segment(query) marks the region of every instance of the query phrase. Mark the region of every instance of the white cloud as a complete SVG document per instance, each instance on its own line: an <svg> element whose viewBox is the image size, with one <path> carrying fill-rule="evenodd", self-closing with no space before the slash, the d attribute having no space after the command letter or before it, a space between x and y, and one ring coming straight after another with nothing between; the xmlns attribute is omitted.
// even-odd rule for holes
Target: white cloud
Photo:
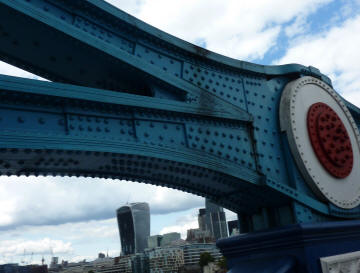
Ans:
<svg viewBox="0 0 360 273"><path fill-rule="evenodd" d="M23 70L16 67L0 61L0 74L4 74L5 75L21 77L26 78L41 80L46 80L38 76Z"/></svg>
<svg viewBox="0 0 360 273"><path fill-rule="evenodd" d="M187 230L190 229L198 228L198 222L197 218L198 208L194 208L189 214L184 215L180 217L176 220L176 224L164 227L160 232L160 234L163 234L173 232L177 232L181 234L181 239L186 239L187 234Z"/></svg>
<svg viewBox="0 0 360 273"><path fill-rule="evenodd" d="M229 221L237 220L238 218L236 213L226 209L224 209L224 211L226 215L226 220Z"/></svg>
<svg viewBox="0 0 360 273"><path fill-rule="evenodd" d="M95 220L57 225L27 226L23 226L5 231L0 231L0 263L19 262L25 259L28 264L32 258L32 263L41 263L41 258L44 257L47 264L53 256L58 256L60 260L79 261L84 259L91 260L95 259L99 252L107 253L111 256L118 256L120 253L120 243L116 217L108 220Z"/></svg>
<svg viewBox="0 0 360 273"><path fill-rule="evenodd" d="M126 203L127 201L132 202L142 201L150 203L151 214L164 214L172 212L185 210L199 205L203 203L203 198L175 190L150 185L131 182L115 180L96 179L47 177L2 177L0 180L0 198L1 202L0 211L0 229L7 229L22 225L45 225L84 221L94 219L96 220L114 218L115 214L115 210Z"/></svg>
<svg viewBox="0 0 360 273"><path fill-rule="evenodd" d="M360 63L356 60L360 60L360 37L355 34L360 33L360 16L346 20L342 25L331 28L327 32L319 34L305 36L295 39L285 55L275 63L300 63L306 65L311 65L319 68L321 72L328 75L333 81L334 87L346 98L360 107L360 96L358 96L360 84Z"/></svg>
<svg viewBox="0 0 360 273"><path fill-rule="evenodd" d="M70 242L64 242L60 240L53 240L48 238L44 238L39 240L26 240L22 239L8 240L2 240L0 246L0 255L7 260L11 257L18 256L23 256L24 260L26 255L41 254L46 254L51 252L55 255L62 254L68 254L74 251Z"/></svg>
<svg viewBox="0 0 360 273"><path fill-rule="evenodd" d="M144 0L104 0L107 2L117 7L130 14L137 14L140 10L140 6L142 5L143 1Z"/></svg>
<svg viewBox="0 0 360 273"><path fill-rule="evenodd" d="M248 1L228 0L225 5L222 0L186 0L178 1L156 0L144 0L140 2L134 2L132 7L123 4L113 0L109 2L131 13L142 20L171 34L194 43L200 40L205 42L208 49L229 56L242 59L250 59L262 58L266 52L274 46L283 24L295 20L299 17L303 20L308 15L314 12L321 6L332 0L311 0L295 1L279 0L269 1L265 0L253 1ZM136 4L140 5L135 8Z"/></svg>
<svg viewBox="0 0 360 273"><path fill-rule="evenodd" d="M60 224L61 225L53 225L31 226L30 225L18 227L6 232L8 237L17 237L26 234L31 237L34 237L38 234L54 238L60 238L63 240L77 242L88 242L94 239L96 240L101 239L109 239L118 241L119 235L116 218L110 218L112 219L100 220L92 220L80 222ZM1 232L0 237L1 239Z"/></svg>
<svg viewBox="0 0 360 273"><path fill-rule="evenodd" d="M1 214L0 221L0 226L5 226L9 225L14 221L13 216L13 215L15 211L16 203L14 199L3 199L5 200L0 200L0 216ZM0 196L1 198L1 194Z"/></svg>
<svg viewBox="0 0 360 273"><path fill-rule="evenodd" d="M285 34L290 38L291 38L297 35L302 34L309 30L309 26L306 20L306 17L304 16L297 16L293 23L286 27L285 28Z"/></svg>

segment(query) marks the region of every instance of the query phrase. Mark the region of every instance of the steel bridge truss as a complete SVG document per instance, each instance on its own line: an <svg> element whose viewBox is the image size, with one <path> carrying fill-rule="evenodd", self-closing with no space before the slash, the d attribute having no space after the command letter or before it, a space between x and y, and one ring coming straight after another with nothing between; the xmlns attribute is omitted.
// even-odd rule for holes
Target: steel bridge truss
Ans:
<svg viewBox="0 0 360 273"><path fill-rule="evenodd" d="M286 137L279 127L279 103L284 85L297 78L309 75L331 86L330 80L316 69L299 65L261 66L224 57L180 40L146 24L100 0L75 1L55 0L0 0L0 58L4 61L40 76L53 82L0 76L0 170L3 175L58 175L115 178L154 184L182 190L206 197L238 213L242 220L244 232L292 223L313 222L332 219L360 217L360 209L344 210L318 199L303 180L291 155ZM360 110L350 103L346 103L356 122L360 126Z"/></svg>

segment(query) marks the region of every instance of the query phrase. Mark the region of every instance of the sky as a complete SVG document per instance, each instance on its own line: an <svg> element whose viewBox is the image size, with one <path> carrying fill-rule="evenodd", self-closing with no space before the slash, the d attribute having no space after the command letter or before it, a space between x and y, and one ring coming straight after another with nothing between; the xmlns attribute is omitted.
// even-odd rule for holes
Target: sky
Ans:
<svg viewBox="0 0 360 273"><path fill-rule="evenodd" d="M221 54L238 59L266 65L297 63L314 66L332 79L335 90L348 100L360 107L360 0L354 0L241 0L107 0L111 4L160 29L185 40ZM197 196L166 188L126 181L98 179L46 177L0 177L0 263L12 262L39 263L43 255L47 263L52 255L59 256L61 260L77 261L85 259L90 260L95 258L100 251L113 256L119 255L120 248L119 237L115 215L115 210L127 202L144 201L150 203L151 215L151 234L161 234L174 231L179 232L185 237L187 229L197 227L197 210L204 205L204 199ZM0 62L0 74L39 79L37 76ZM228 220L236 219L234 213L227 211Z"/></svg>

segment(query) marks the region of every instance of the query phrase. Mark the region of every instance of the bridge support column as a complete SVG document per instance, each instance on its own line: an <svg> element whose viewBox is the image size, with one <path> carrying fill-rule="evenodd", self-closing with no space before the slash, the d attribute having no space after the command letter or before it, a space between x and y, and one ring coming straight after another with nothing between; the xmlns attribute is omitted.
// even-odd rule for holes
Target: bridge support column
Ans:
<svg viewBox="0 0 360 273"><path fill-rule="evenodd" d="M234 273L252 272L253 273L281 273L316 273L359 272L360 266L360 221L347 221L345 222L333 222L291 225L286 227L260 232L255 232L224 239L218 241L217 245L228 261L229 272Z"/></svg>

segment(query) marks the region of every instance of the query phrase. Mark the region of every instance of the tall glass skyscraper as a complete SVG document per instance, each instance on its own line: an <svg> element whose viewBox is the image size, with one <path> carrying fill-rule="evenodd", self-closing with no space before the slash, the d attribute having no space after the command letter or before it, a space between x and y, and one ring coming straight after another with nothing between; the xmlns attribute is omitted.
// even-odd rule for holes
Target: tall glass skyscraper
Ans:
<svg viewBox="0 0 360 273"><path fill-rule="evenodd" d="M206 209L202 208L203 209L199 209L198 220L199 229L202 231L208 230L207 226L206 225Z"/></svg>
<svg viewBox="0 0 360 273"><path fill-rule="evenodd" d="M207 229L209 229L211 233L212 236L217 240L221 238L229 237L228 236L226 218L223 208L211 202L207 199L205 201L206 214L205 219L206 217L206 223Z"/></svg>
<svg viewBox="0 0 360 273"><path fill-rule="evenodd" d="M150 211L148 203L142 202L144 203L131 203L121 207L117 211L117 218L120 236L122 254L125 255L133 254L141 252L147 247L147 237L150 236Z"/></svg>

